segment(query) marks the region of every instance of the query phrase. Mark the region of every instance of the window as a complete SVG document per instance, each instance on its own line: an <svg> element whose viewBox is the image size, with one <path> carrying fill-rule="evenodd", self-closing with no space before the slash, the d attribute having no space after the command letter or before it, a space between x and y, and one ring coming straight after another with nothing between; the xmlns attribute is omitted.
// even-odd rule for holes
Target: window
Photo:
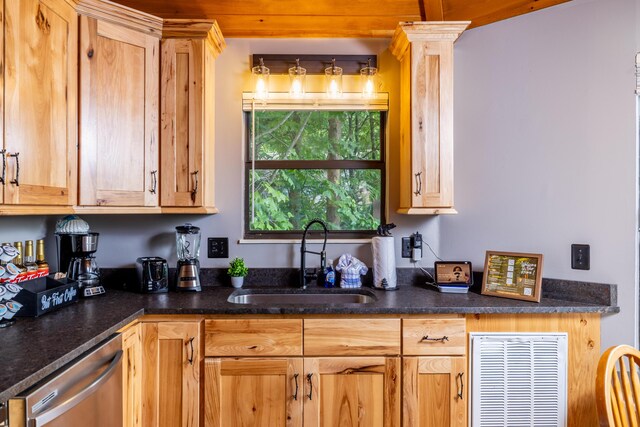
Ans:
<svg viewBox="0 0 640 427"><path fill-rule="evenodd" d="M383 101L366 104L346 103L342 105L328 105L324 103L287 100L286 105L273 103L245 106L245 117L247 141L245 179L246 195L245 238L276 237L299 237L304 226L314 218L323 219L334 237L364 237L372 235L380 223L384 223L385 163L384 155L386 110L386 95Z"/></svg>

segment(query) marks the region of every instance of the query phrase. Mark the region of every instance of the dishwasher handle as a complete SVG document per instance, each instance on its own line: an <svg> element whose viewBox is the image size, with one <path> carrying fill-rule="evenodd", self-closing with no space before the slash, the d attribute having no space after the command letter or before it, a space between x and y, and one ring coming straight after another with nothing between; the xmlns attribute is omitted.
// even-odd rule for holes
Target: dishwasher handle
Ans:
<svg viewBox="0 0 640 427"><path fill-rule="evenodd" d="M33 427L39 427L57 418L71 409L83 401L98 389L100 385L108 380L113 374L120 363L122 358L123 352L122 350L118 350L109 365L97 378L78 393L59 405L41 414L34 419Z"/></svg>

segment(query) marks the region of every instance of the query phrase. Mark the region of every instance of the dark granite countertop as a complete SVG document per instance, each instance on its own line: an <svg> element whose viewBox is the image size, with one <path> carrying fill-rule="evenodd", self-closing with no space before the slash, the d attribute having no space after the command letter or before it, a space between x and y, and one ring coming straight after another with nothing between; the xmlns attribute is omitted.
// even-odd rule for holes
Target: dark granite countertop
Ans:
<svg viewBox="0 0 640 427"><path fill-rule="evenodd" d="M365 288L367 292L373 293L378 300L365 304L321 305L282 305L276 308L262 305L230 304L227 299L234 289L224 286L204 286L201 293L173 293L149 295L136 294L119 290L109 290L106 295L84 300L38 318L19 318L15 325L0 330L0 402L6 400L42 379L143 314L362 314L366 314L495 313L517 314L530 313L614 313L620 311L615 303L615 285L595 285L603 288L592 288L596 294L609 293L609 300L591 297L586 287L582 287L573 301L558 298L553 286L563 286L570 289L576 282L558 282L544 292L540 303L529 302L481 295L475 290L466 294L443 294L431 287L406 285L393 292L387 292ZM305 291L289 288L289 292L327 292L323 287L312 287Z"/></svg>

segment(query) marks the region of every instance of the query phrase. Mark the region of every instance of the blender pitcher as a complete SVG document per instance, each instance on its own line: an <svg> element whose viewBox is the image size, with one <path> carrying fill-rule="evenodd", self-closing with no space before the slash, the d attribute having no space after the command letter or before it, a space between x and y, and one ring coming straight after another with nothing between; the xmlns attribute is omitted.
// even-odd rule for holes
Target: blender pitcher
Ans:
<svg viewBox="0 0 640 427"><path fill-rule="evenodd" d="M199 261L198 259L200 248L201 239L200 228L186 222L184 225L176 227L176 238L178 262L177 265L176 290L183 291L201 291L199 276Z"/></svg>

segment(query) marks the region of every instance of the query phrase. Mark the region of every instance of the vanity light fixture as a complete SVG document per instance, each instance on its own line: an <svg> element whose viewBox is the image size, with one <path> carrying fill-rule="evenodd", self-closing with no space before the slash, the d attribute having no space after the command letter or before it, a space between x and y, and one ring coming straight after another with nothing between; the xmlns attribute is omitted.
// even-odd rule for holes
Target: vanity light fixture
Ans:
<svg viewBox="0 0 640 427"><path fill-rule="evenodd" d="M372 98L376 93L377 68L371 65L371 59L368 59L367 66L361 69L360 71L362 90L362 94L364 98Z"/></svg>
<svg viewBox="0 0 640 427"><path fill-rule="evenodd" d="M336 60L332 58L332 66L325 69L326 92L328 97L333 98L338 98L342 96L342 77L343 69L335 65Z"/></svg>
<svg viewBox="0 0 640 427"><path fill-rule="evenodd" d="M300 66L300 61L298 57L296 60L296 66L289 68L288 72L290 79L290 95L294 98L300 98L304 96L305 92L305 83L306 69Z"/></svg>
<svg viewBox="0 0 640 427"><path fill-rule="evenodd" d="M269 80L270 70L264 65L264 61L262 57L259 60L259 65L252 68L252 78L253 82L254 94L255 99L264 100L268 99L269 93Z"/></svg>
<svg viewBox="0 0 640 427"><path fill-rule="evenodd" d="M324 73L325 79L325 94L327 99L336 99L344 96L343 75L354 76L360 75L362 96L371 99L375 98L379 89L377 59L377 55L330 55L308 54L252 54L250 68L253 80L254 99L265 100L269 97L269 75L289 75L290 82L289 93L291 98L304 98L306 93L306 75L320 76Z"/></svg>

